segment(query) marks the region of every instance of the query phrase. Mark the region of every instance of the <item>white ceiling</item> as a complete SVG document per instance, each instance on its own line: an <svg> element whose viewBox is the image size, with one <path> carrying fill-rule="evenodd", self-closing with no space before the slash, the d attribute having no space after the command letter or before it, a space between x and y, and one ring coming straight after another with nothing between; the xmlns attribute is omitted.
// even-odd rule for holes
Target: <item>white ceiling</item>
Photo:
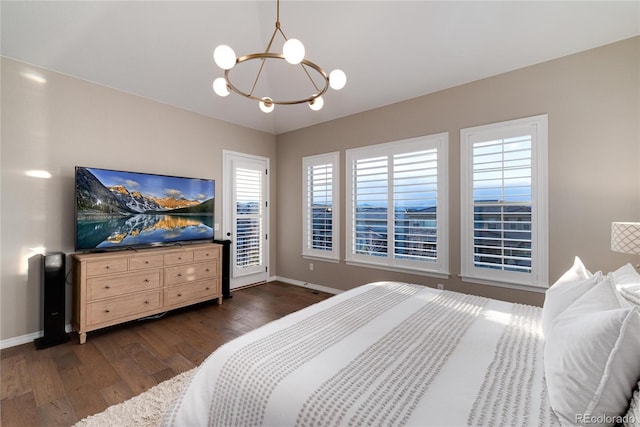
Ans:
<svg viewBox="0 0 640 427"><path fill-rule="evenodd" d="M211 89L212 80L224 74L213 62L212 52L218 44L228 44L240 55L264 51L275 25L277 7L275 1L11 1L0 2L1 55L215 118L271 133L277 134L379 107L627 38L640 34L640 1L331 1L282 1L280 5L280 25L287 38L299 38L306 46L307 58L329 71L338 67L346 72L348 80L343 91L330 91L324 96L325 106L320 112L314 112L304 105L278 106L271 115L260 112L256 103L233 93L225 98L218 97ZM285 93L302 71L290 65L288 70L265 70L265 83L277 94ZM234 82L240 82L251 66L233 71Z"/></svg>

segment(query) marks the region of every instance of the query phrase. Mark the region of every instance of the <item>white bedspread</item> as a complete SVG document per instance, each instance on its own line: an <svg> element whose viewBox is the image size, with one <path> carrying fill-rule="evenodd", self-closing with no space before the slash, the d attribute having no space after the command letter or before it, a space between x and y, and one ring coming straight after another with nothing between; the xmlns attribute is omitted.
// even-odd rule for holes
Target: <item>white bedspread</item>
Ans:
<svg viewBox="0 0 640 427"><path fill-rule="evenodd" d="M559 424L550 410L544 385L542 354L541 309L416 285L391 282L378 282L358 287L261 327L222 346L205 361L164 419L166 426L247 426L258 425L281 426L386 425L434 426L487 425L547 426Z"/></svg>

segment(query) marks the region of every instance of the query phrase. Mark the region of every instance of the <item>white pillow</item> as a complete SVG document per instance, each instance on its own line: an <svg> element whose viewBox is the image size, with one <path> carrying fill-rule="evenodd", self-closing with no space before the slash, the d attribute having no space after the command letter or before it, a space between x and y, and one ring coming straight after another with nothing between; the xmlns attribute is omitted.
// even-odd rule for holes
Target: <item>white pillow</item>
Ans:
<svg viewBox="0 0 640 427"><path fill-rule="evenodd" d="M564 425L586 423L585 416L589 416L589 423L596 421L596 425L609 425L606 417L622 416L627 410L633 389L640 379L640 312L620 298L610 276L585 294L557 317L547 337L544 352L545 373L551 406Z"/></svg>
<svg viewBox="0 0 640 427"><path fill-rule="evenodd" d="M612 272L611 274L613 277L615 284L618 288L627 285L640 284L640 275L630 263L627 264Z"/></svg>
<svg viewBox="0 0 640 427"><path fill-rule="evenodd" d="M546 336L553 321L558 315L585 293L595 286L603 278L600 272L594 276L586 269L580 258L576 256L572 267L566 272L546 291L542 314L542 326L544 335Z"/></svg>
<svg viewBox="0 0 640 427"><path fill-rule="evenodd" d="M632 265L628 263L617 270L611 273L615 286L623 297L630 302L636 305L640 306L640 275Z"/></svg>
<svg viewBox="0 0 640 427"><path fill-rule="evenodd" d="M631 400L629 408L626 415L623 418L622 422L624 427L636 427L640 426L640 382L639 382Z"/></svg>
<svg viewBox="0 0 640 427"><path fill-rule="evenodd" d="M547 336L556 318L572 304L603 280L602 272L598 272L589 278L564 283L559 285L555 285L547 290L546 292L542 315L542 324L544 336Z"/></svg>
<svg viewBox="0 0 640 427"><path fill-rule="evenodd" d="M586 268L584 264L578 256L574 256L574 262L571 268L564 273L554 284L554 286L567 282L584 279L588 278L592 276L591 272Z"/></svg>

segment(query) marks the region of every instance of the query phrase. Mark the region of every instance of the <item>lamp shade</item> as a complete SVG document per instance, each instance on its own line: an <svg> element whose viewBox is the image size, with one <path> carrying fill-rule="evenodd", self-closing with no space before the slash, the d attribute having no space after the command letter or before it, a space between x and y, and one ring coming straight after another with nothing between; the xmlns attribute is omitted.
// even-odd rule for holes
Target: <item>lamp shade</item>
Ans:
<svg viewBox="0 0 640 427"><path fill-rule="evenodd" d="M275 106L271 98L267 97L264 97L259 103L259 109L265 113L269 113L273 111Z"/></svg>
<svg viewBox="0 0 640 427"><path fill-rule="evenodd" d="M283 48L283 53L285 60L291 64L296 65L300 63L304 59L305 53L305 49L303 43L297 39L289 39L284 43Z"/></svg>
<svg viewBox="0 0 640 427"><path fill-rule="evenodd" d="M213 83L213 89L216 94L223 97L227 96L231 93L228 89L226 81L223 77L218 77L220 78L215 79Z"/></svg>
<svg viewBox="0 0 640 427"><path fill-rule="evenodd" d="M319 96L309 103L311 110L316 111L317 111L321 110L324 104L323 98L320 96Z"/></svg>
<svg viewBox="0 0 640 427"><path fill-rule="evenodd" d="M640 222L613 222L611 225L611 250L613 251L630 254L640 254Z"/></svg>
<svg viewBox="0 0 640 427"><path fill-rule="evenodd" d="M232 48L226 45L219 45L214 51L214 60L216 64L222 69L227 70L233 68L236 62L236 55Z"/></svg>
<svg viewBox="0 0 640 427"><path fill-rule="evenodd" d="M330 84L331 88L335 90L339 90L343 88L345 86L346 82L346 75L342 70L336 69L330 73Z"/></svg>

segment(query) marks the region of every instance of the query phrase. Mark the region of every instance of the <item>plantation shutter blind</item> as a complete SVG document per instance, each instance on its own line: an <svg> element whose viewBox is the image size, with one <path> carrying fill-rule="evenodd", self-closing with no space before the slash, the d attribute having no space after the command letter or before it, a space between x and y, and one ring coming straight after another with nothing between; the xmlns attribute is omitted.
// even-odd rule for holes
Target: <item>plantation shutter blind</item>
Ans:
<svg viewBox="0 0 640 427"><path fill-rule="evenodd" d="M525 135L473 143L473 186L474 238L473 242L474 266L509 271L532 272L532 135Z"/></svg>
<svg viewBox="0 0 640 427"><path fill-rule="evenodd" d="M308 197L307 204L307 222L310 232L308 236L307 247L312 249L321 250L330 250L333 248L332 233L332 227L333 197L332 193L333 185L333 166L330 164L314 165L308 168L308 175L307 180L308 184L307 193Z"/></svg>
<svg viewBox="0 0 640 427"><path fill-rule="evenodd" d="M304 257L318 258L335 261L339 259L339 170L339 152L303 157L303 231L302 251Z"/></svg>
<svg viewBox="0 0 640 427"><path fill-rule="evenodd" d="M394 254L396 258L435 261L438 253L437 244L437 218L436 209L438 197L438 183L437 150L433 149L424 151L394 155L393 161L394 175L393 186L394 214Z"/></svg>
<svg viewBox="0 0 640 427"><path fill-rule="evenodd" d="M261 241L263 233L262 215L263 203L263 192L261 175L264 171L249 169L237 168L235 180L236 186L236 233L237 245L236 263L238 267L251 267L261 265L263 256Z"/></svg>
<svg viewBox="0 0 640 427"><path fill-rule="evenodd" d="M388 172L388 156L355 160L353 167L353 175L354 191L352 196L355 228L354 243L354 253L359 254L377 256L387 256L388 252L388 207L389 203Z"/></svg>

